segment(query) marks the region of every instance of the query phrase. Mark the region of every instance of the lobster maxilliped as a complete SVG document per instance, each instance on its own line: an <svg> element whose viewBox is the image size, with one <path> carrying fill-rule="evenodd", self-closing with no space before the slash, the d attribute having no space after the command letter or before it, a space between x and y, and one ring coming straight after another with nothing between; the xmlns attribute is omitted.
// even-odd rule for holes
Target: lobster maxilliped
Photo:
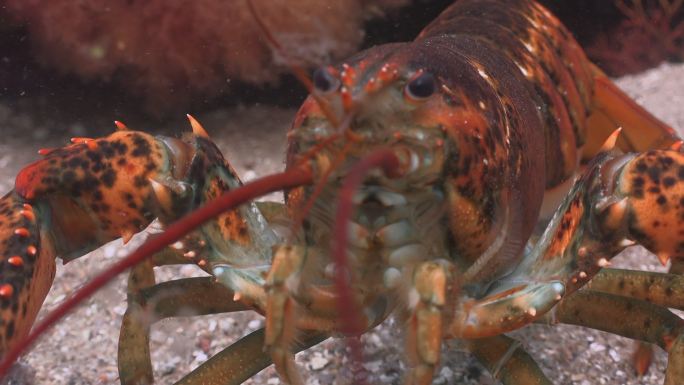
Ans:
<svg viewBox="0 0 684 385"><path fill-rule="evenodd" d="M252 308L266 315L266 329L244 338L179 383L239 384L272 360L285 383L301 384L293 352L330 335L364 333L394 313L406 322L407 384L429 384L439 363L442 340L457 339L505 384L545 384L550 382L529 355L503 334L544 318L592 327L660 345L670 353L666 384L676 384L684 369L684 322L665 307L684 308L681 276L604 269L615 254L636 241L662 257L682 260L684 158L675 132L632 102L592 65L564 27L546 10L531 0L462 0L450 7L412 42L382 45L360 53L338 66L326 66L314 72L312 94L302 106L289 133L288 170L313 169L314 184L289 188L285 205L251 204L223 214L183 240L183 246L166 250L133 270L120 344L119 365L122 384L152 383L148 344L150 323L157 319L181 314L177 308L160 306L171 298L179 308L190 306L199 314ZM6 197L12 225L4 234L19 257L72 258L104 241L135 232L156 216L166 224L240 184L236 176L196 124L195 135L182 141L125 131L53 152L21 172L14 191ZM155 284L152 266L192 260L214 278ZM4 340L15 340L8 323L18 322L24 335L33 319L20 319L14 309L3 326ZM30 293L32 284L50 286L35 275L19 284L6 280L19 293ZM78 216L82 230L61 222ZM537 238L533 229L548 220L546 231ZM20 295L7 307L23 307Z"/></svg>

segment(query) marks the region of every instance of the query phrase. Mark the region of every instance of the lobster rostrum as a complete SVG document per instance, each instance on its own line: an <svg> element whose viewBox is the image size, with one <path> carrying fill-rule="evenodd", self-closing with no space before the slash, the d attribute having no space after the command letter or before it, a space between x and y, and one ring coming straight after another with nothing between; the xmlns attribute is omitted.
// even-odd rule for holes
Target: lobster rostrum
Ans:
<svg viewBox="0 0 684 385"><path fill-rule="evenodd" d="M236 343L178 383L183 384L239 384L272 361L285 383L301 384L293 353L331 335L356 335L369 330L393 314L406 322L407 384L431 384L444 339L458 339L505 384L551 384L528 354L503 334L539 320L577 324L657 344L669 352L666 384L677 384L684 376L684 322L666 308L684 308L681 275L623 271L606 268L613 256L636 241L658 255L663 262L684 260L684 159L676 133L622 94L587 58L565 28L547 10L531 0L461 0L450 7L411 43L386 44L362 52L339 65L320 68L314 74L311 96L304 102L289 132L288 171L299 178L270 188L287 188L285 205L249 203L219 214L182 240L134 268L129 279L129 303L120 338L119 366L122 384L144 384L153 382L149 357L149 325L157 319L177 315L180 308L192 307L197 314L253 309L266 316L266 327ZM2 200L4 252L0 293L3 303L1 340L4 353L27 334L53 276L55 255L69 260L115 237L129 237L157 218L166 225L225 193L244 192L239 179L196 121L192 133L179 140L123 130L103 139L81 139L20 171L15 189ZM213 277L154 284L153 266L196 262ZM534 231L541 223L547 229L540 235Z"/></svg>

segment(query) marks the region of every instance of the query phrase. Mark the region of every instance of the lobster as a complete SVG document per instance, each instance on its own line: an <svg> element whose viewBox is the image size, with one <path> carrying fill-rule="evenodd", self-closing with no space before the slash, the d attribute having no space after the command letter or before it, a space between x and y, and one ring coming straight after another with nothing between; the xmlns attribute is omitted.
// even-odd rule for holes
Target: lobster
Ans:
<svg viewBox="0 0 684 385"><path fill-rule="evenodd" d="M314 71L310 95L300 109L288 134L287 172L244 186L200 125L192 118L193 133L180 138L160 137L125 129L100 139L77 138L72 146L43 152L45 157L20 171L13 191L0 200L2 248L0 351L9 355L22 346L53 277L55 255L68 261L116 237L129 238L156 218L168 229L129 261L141 261L146 254L155 254L132 269L129 281L129 306L123 321L119 352L120 379L123 384L149 384L153 381L149 356L149 327L156 319L179 315L188 307L201 314L252 309L266 316L266 326L226 349L179 383L239 384L272 362L285 383L303 384L293 354L332 335L358 336L395 314L406 326L406 384L430 384L440 361L442 341L456 338L504 384L551 384L534 359L504 334L537 321L577 324L660 345L670 354L665 384L678 384L684 376L684 321L666 308L684 309L681 275L609 269L611 257L635 242L679 266L684 258L684 194L684 156L676 133L626 97L587 58L566 29L548 11L532 0L460 0L446 10L412 42L381 45L360 53L338 66L325 66ZM155 284L153 266L194 262L212 277ZM286 205L247 202L257 194L285 188ZM349 342L357 358L361 347Z"/></svg>

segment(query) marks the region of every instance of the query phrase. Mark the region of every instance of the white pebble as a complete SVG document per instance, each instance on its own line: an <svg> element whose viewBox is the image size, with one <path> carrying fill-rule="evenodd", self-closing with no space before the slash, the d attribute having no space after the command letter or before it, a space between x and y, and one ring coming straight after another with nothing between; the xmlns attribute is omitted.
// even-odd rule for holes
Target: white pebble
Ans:
<svg viewBox="0 0 684 385"><path fill-rule="evenodd" d="M617 351L613 349L610 349L608 353L613 360L615 362L619 362L621 361L621 357Z"/></svg>
<svg viewBox="0 0 684 385"><path fill-rule="evenodd" d="M308 366L309 366L311 370L315 370L317 371L323 369L329 363L328 359L321 356L315 355L317 356L312 357L310 361Z"/></svg>
<svg viewBox="0 0 684 385"><path fill-rule="evenodd" d="M593 342L595 343L591 343L589 347L592 352L601 352L605 350L606 348L605 346L599 343Z"/></svg>
<svg viewBox="0 0 684 385"><path fill-rule="evenodd" d="M255 330L261 327L262 325L262 320L256 319L250 321L247 326L249 330Z"/></svg>

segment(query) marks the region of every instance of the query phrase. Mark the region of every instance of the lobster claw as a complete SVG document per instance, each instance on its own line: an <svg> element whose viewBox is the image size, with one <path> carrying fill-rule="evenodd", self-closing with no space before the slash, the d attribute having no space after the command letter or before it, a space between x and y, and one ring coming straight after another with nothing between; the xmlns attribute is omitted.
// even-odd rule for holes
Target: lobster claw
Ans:
<svg viewBox="0 0 684 385"><path fill-rule="evenodd" d="M449 329L450 336L460 338L477 338L488 337L512 331L532 322L552 309L562 298L565 293L565 285L560 281L553 280L545 282L535 282L490 294L482 299L466 301L461 304Z"/></svg>

